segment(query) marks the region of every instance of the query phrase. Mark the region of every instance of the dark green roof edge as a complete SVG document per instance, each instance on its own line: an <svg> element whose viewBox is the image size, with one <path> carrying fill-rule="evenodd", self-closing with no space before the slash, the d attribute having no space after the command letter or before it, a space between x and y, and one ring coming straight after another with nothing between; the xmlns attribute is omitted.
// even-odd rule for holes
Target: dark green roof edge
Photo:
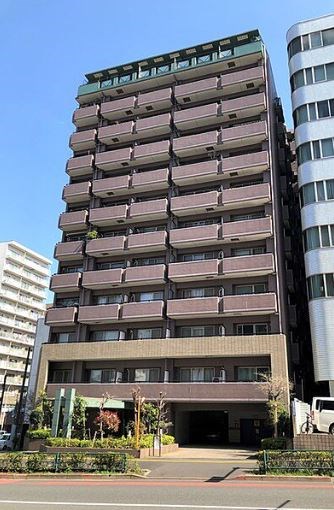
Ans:
<svg viewBox="0 0 334 510"><path fill-rule="evenodd" d="M189 46L185 48L172 50L163 54L156 55L146 58L141 58L134 61L106 68L85 74L85 76L89 83L97 81L96 74L101 74L105 77L110 76L108 71L114 70L118 73L127 73L123 68L127 66L137 66L140 62L147 61L149 65L156 65L155 59L161 58L170 60L170 54L179 53L181 57L190 57L191 55L186 54L187 50L195 49L196 52L203 51L203 46L210 45L210 44L217 47L221 41L230 40L230 42L223 47L227 49L233 46L247 44L251 38L258 38L262 41L258 28L231 36L222 37L212 41L205 42L195 45ZM237 39L243 36L248 36L248 39L240 40Z"/></svg>

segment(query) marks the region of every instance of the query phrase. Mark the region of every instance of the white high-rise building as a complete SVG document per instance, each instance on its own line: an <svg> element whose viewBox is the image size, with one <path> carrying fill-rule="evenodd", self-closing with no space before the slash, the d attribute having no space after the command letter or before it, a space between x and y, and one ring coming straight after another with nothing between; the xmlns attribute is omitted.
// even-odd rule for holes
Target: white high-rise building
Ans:
<svg viewBox="0 0 334 510"><path fill-rule="evenodd" d="M3 428L6 414L12 412L20 395L29 347L33 346L34 342L37 319L45 315L45 300L49 279L50 261L44 257L14 241L0 243L0 398L2 395L2 408L0 414L0 428Z"/></svg>
<svg viewBox="0 0 334 510"><path fill-rule="evenodd" d="M291 27L287 34L292 101L298 164L298 178L300 194L302 227L304 239L305 263L308 291L310 323L313 349L315 380L320 381L329 381L330 394L334 396L334 14L298 23Z"/></svg>

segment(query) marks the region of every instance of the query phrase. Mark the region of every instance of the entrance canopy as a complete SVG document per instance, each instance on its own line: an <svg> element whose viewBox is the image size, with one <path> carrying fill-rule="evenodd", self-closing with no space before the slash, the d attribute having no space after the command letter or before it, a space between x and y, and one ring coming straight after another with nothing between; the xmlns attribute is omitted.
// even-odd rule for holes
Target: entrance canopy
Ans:
<svg viewBox="0 0 334 510"><path fill-rule="evenodd" d="M120 400L108 399L104 404L104 408L107 409L124 409L125 407L125 402ZM100 399L91 397L83 397L85 401L87 409L88 408L99 408L100 406Z"/></svg>

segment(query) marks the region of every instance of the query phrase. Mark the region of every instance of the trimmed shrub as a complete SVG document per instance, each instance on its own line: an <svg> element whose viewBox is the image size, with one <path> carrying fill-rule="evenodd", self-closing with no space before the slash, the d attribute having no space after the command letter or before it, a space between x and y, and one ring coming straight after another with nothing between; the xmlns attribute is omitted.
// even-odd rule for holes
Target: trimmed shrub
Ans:
<svg viewBox="0 0 334 510"><path fill-rule="evenodd" d="M261 449L264 450L282 450L286 449L287 444L286 439L285 437L280 437L274 438L270 437L272 438L265 438L261 440Z"/></svg>
<svg viewBox="0 0 334 510"><path fill-rule="evenodd" d="M334 471L334 455L332 451L300 450L293 450L269 451L259 452L258 461L259 469L260 473L296 473L303 472L307 474L329 475L333 477Z"/></svg>
<svg viewBox="0 0 334 510"><path fill-rule="evenodd" d="M119 449L126 449L135 448L135 437L130 438L123 436L119 438L109 438L93 440L83 440L72 438L71 439L65 438L54 438L48 437L45 442L46 445L52 447L67 447L90 448ZM140 437L140 448L151 448L153 445L153 441L154 437L153 434L147 434ZM175 437L168 435L162 435L162 445L174 444L175 440Z"/></svg>
<svg viewBox="0 0 334 510"><path fill-rule="evenodd" d="M49 438L51 433L51 429L37 429L35 430L30 430L27 432L27 436L31 439L44 439Z"/></svg>

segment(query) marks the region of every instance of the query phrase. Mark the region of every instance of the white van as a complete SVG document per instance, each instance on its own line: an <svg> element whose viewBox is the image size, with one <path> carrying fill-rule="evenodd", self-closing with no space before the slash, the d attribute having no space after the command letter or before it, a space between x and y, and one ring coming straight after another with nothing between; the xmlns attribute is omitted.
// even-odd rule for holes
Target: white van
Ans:
<svg viewBox="0 0 334 510"><path fill-rule="evenodd" d="M312 406L311 410L312 422L315 428L320 432L325 432L334 435L334 397L313 397Z"/></svg>

